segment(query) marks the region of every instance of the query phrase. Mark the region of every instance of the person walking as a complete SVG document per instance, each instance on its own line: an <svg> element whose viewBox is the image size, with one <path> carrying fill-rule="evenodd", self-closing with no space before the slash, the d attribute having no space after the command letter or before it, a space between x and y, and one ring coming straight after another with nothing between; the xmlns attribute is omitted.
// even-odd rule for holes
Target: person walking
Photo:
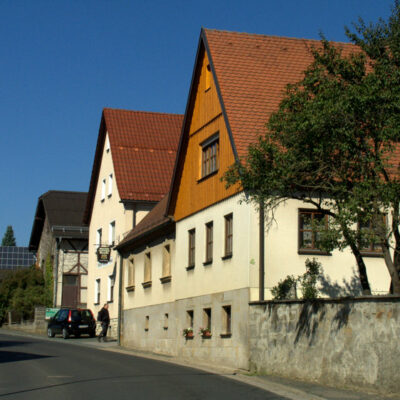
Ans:
<svg viewBox="0 0 400 400"><path fill-rule="evenodd" d="M105 343L108 329L110 322L110 320L108 308L108 304L106 303L99 312L98 315L98 320L101 324L102 329L98 337L98 341L100 342L102 338Z"/></svg>

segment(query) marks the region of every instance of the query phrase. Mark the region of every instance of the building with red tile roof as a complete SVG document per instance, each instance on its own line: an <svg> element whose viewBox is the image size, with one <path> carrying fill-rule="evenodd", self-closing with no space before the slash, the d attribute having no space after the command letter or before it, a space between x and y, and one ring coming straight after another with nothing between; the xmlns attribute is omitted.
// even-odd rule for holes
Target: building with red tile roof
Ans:
<svg viewBox="0 0 400 400"><path fill-rule="evenodd" d="M121 259L113 247L120 242L129 231L138 224L153 207L165 196L169 189L182 123L183 115L138 111L122 110L106 108L102 114L85 211L84 220L89 226L88 307L97 312L105 302L109 303L109 310L112 321L111 335L116 335L116 319L118 312L118 267ZM100 260L101 251L104 258Z"/></svg>
<svg viewBox="0 0 400 400"><path fill-rule="evenodd" d="M249 338L250 314L249 303L271 297L271 289L288 275L302 275L305 271L306 258L316 257L323 263L326 280L335 287L344 283L341 294L350 295L346 291L354 280L354 258L350 251L325 253L315 246L315 232L310 221L320 216L301 201L289 201L277 209L265 231L259 210L247 202L240 186L226 188L222 179L229 166L246 154L248 146L265 133L265 125L271 113L276 110L285 93L287 84L299 81L312 61L312 48L321 46L318 41L202 29L199 42L168 201L163 199L117 248L124 254L123 275L129 278L121 288L124 303L121 333L122 344L137 349L161 353L248 369L250 356ZM366 263L372 286L376 292L386 292L390 282L380 257L370 257ZM196 335L190 340L181 339L182 330L191 327ZM354 45L338 43L345 55L358 50ZM168 236L160 229L165 224L175 227L173 235ZM211 330L211 338L197 333L201 327ZM170 264L168 281L164 281L164 264ZM169 218L161 214L164 207ZM326 289L323 295L333 294Z"/></svg>

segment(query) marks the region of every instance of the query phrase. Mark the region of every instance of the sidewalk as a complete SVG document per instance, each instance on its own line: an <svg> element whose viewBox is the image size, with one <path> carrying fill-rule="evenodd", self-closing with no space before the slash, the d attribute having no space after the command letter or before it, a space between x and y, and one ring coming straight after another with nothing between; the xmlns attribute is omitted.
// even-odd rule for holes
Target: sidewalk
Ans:
<svg viewBox="0 0 400 400"><path fill-rule="evenodd" d="M400 394L388 397L347 390L343 390L294 380L270 375L266 376L249 374L245 371L226 367L198 363L194 364L192 360L190 362L176 357L172 357L133 350L118 346L117 341L113 340L106 342L98 342L96 338L83 338L77 339L71 338L66 341L61 338L54 338L50 339L44 336L24 333L19 331L14 331L7 329L0 329L0 333L21 336L27 336L54 341L58 341L69 344L94 348L105 351L111 351L129 355L151 359L164 362L168 362L187 367L198 369L209 373L213 373L219 375L269 391L291 400L396 400L400 400Z"/></svg>

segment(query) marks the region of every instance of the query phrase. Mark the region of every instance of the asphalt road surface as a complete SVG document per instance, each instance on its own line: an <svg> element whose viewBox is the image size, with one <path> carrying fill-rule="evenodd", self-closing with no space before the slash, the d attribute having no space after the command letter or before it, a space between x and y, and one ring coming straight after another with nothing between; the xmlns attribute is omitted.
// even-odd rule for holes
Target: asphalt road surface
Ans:
<svg viewBox="0 0 400 400"><path fill-rule="evenodd" d="M207 399L230 400L241 399L284 400L284 397L230 379L223 375L213 374L164 362L77 345L77 340L85 340L84 338L66 341L41 339L11 335L0 333L0 399L34 399L78 400L82 399L109 400L131 399L140 400L154 399L161 400L168 399L181 400Z"/></svg>

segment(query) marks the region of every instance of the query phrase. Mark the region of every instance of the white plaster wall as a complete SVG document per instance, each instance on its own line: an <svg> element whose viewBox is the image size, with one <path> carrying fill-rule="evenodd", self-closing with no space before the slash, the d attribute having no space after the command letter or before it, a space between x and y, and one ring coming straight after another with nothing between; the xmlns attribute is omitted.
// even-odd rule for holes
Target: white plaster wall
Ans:
<svg viewBox="0 0 400 400"><path fill-rule="evenodd" d="M110 318L116 318L118 314L118 280L119 257L115 251L111 251L111 261L107 264L102 264L97 262L97 256L96 252L97 248L96 237L98 229L102 228L102 240L103 244L108 244L109 232L109 224L115 220L115 243L122 239L122 234L131 229L133 221L132 211L125 210L124 206L120 201L112 158L111 149L107 152L105 145L101 163L93 207L89 230L89 252L87 302L89 308L93 310L95 316L105 302L107 302L108 279L115 271L114 296L114 301L109 304ZM95 283L96 279L101 279L101 295L99 304L94 304L95 288ZM110 174L113 174L113 182L112 195L108 197L108 180ZM105 199L101 202L102 180L106 178L106 186ZM105 138L108 140L108 133Z"/></svg>
<svg viewBox="0 0 400 400"><path fill-rule="evenodd" d="M252 226L255 220L254 209L248 205L237 203L242 195L236 195L183 220L176 222L176 252L173 278L176 283L175 290L176 299L181 299L249 287L250 283L250 275L256 270L258 262L257 257L253 250L257 245L252 234ZM225 233L225 221L224 216L233 213L233 251L232 258L223 260L225 249L224 241ZM213 220L213 260L212 264L204 266L205 256L206 237L205 224ZM194 228L196 229L195 269L187 271L188 261L188 231Z"/></svg>
<svg viewBox="0 0 400 400"><path fill-rule="evenodd" d="M324 275L332 281L342 285L344 280L349 283L354 273L358 275L357 265L354 256L349 248L346 249L342 252L338 250L333 251L330 255L311 255L298 254L298 212L299 208L312 208L299 201L291 200L279 207L275 214L275 223L274 221L266 234L266 250L265 271L266 286L269 295L269 289L275 285L289 274L296 276L305 273L305 262L307 258L311 259L316 258L322 265L324 271ZM364 257L372 293L383 294L387 293L390 283L389 275L383 259L378 257Z"/></svg>
<svg viewBox="0 0 400 400"><path fill-rule="evenodd" d="M128 281L128 273L127 262L124 266L123 304L125 310L140 307L170 302L174 300L174 289L176 285L175 266L175 241L171 238L164 238L161 242L148 246L137 253L131 253L134 259L135 271L135 290L127 292L126 288ZM165 245L170 245L171 263L171 282L163 283L159 280L162 276L163 256L163 249ZM145 254L151 252L152 274L151 278L152 282L151 287L144 288L142 284L144 281L144 270Z"/></svg>

